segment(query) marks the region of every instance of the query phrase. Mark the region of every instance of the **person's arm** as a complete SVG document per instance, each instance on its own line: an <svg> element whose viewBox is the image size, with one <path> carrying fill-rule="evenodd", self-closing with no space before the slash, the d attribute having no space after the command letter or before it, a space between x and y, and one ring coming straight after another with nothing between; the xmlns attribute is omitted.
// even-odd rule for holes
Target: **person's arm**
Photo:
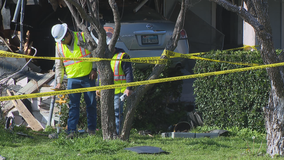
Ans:
<svg viewBox="0 0 284 160"><path fill-rule="evenodd" d="M129 83L127 82L131 82L135 81L133 79L133 75L132 66L131 62L126 62L122 61L121 65L126 77L126 82ZM127 87L127 88L124 93L128 96L132 94L132 87ZM131 58L129 56L125 54L123 58L123 59L127 59Z"/></svg>
<svg viewBox="0 0 284 160"><path fill-rule="evenodd" d="M61 60L55 60L55 68L56 80L56 84L57 84L55 88L60 89L62 81L63 81L64 73L64 68L63 61ZM56 46L55 48L55 56L57 57L61 57L59 56L59 52Z"/></svg>

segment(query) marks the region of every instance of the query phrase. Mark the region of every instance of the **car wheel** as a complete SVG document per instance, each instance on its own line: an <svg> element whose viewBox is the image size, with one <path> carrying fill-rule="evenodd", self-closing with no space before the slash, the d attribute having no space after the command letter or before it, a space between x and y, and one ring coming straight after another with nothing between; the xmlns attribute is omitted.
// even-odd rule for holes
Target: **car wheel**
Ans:
<svg viewBox="0 0 284 160"><path fill-rule="evenodd" d="M198 113L195 112L194 115L197 121L199 126L202 126L203 125L203 121L201 117Z"/></svg>
<svg viewBox="0 0 284 160"><path fill-rule="evenodd" d="M198 124L198 123L195 116L193 112L188 112L187 114L187 118L188 122L189 122L193 123L192 127L193 125L193 128L199 125Z"/></svg>

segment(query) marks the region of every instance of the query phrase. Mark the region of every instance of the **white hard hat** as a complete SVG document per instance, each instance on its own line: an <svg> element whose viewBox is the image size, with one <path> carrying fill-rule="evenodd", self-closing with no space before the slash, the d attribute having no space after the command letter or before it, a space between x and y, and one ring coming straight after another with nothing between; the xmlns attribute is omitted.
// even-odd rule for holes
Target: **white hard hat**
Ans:
<svg viewBox="0 0 284 160"><path fill-rule="evenodd" d="M54 38L56 42L60 42L64 37L67 31L67 27L68 28L66 23L62 23L64 24L57 24L52 27L51 32L51 33Z"/></svg>

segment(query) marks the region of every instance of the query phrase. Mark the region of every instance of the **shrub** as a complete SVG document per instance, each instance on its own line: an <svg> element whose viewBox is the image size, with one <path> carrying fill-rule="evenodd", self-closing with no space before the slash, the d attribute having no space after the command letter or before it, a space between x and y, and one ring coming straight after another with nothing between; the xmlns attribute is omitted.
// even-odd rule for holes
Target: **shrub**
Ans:
<svg viewBox="0 0 284 160"><path fill-rule="evenodd" d="M197 109L202 115L205 124L214 126L223 127L237 126L243 128L248 128L259 131L265 131L264 122L264 117L262 108L266 106L268 102L268 98L270 89L269 80L266 70L252 70L248 71L235 73L197 78L193 84L196 97L195 101ZM252 63L263 64L259 51L216 51L200 56L205 58L214 59L223 61ZM229 70L231 69L247 67L242 65L237 65L226 63L220 63L207 61L197 60L194 70L195 74L218 71Z"/></svg>

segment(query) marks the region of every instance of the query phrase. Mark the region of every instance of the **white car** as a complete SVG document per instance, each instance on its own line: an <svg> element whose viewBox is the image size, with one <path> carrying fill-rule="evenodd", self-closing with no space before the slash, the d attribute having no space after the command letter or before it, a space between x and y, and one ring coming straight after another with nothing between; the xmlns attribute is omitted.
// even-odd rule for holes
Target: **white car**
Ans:
<svg viewBox="0 0 284 160"><path fill-rule="evenodd" d="M173 33L175 22L170 21L166 19L160 14L151 8L144 5L135 13L134 9L137 3L132 3L128 3L127 5L119 6L119 9L121 17L121 28L119 37L117 42L116 47L124 49L127 54L132 58L147 57L160 57ZM102 17L102 22L106 31L108 40L113 36L114 26L113 17L111 9L108 7L102 10L100 6L100 14ZM182 29L180 33L180 38L177 46L174 52L185 54L189 54L189 46L186 31ZM184 59L176 58L172 59L172 63L171 67L184 67ZM149 66L150 65L141 63L135 66L141 68Z"/></svg>

